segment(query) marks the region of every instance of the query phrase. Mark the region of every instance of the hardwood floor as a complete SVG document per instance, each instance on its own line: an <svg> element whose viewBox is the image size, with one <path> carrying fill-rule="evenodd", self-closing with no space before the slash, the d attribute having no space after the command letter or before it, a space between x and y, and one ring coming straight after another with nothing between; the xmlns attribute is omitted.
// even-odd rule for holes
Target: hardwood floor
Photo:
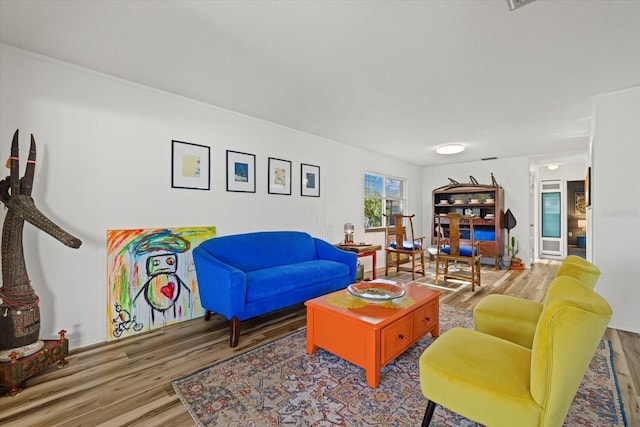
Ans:
<svg viewBox="0 0 640 427"><path fill-rule="evenodd" d="M59 369L53 366L27 381L24 390L17 395L0 397L0 425L23 426L156 426L178 426L193 425L192 420L174 392L170 381L265 343L306 325L304 305L296 306L243 323L239 347L231 349L228 345L228 321L214 314L208 323L200 318L108 344L102 344L71 351L66 367ZM467 290L455 293L442 293L441 303L472 309L481 298L493 292L517 296L541 302L559 264L553 261L541 261L528 270L513 271L509 278L496 287L486 286L473 292ZM640 334L608 329L604 337L612 341L616 366L629 426L640 426ZM408 274L392 275L388 278L406 280ZM0 396L7 390L0 388Z"/></svg>

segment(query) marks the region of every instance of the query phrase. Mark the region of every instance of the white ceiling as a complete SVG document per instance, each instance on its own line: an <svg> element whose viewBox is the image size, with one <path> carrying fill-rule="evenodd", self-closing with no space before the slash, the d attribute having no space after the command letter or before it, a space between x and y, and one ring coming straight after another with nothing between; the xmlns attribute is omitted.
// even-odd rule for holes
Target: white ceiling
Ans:
<svg viewBox="0 0 640 427"><path fill-rule="evenodd" d="M506 0L484 1L182 1L28 1L0 0L0 42L334 140L423 165L473 161L486 157L551 156L587 150L592 96L640 85L640 1L579 1L539 0L510 13ZM434 153L439 144L462 141L469 147L464 153L446 157Z"/></svg>

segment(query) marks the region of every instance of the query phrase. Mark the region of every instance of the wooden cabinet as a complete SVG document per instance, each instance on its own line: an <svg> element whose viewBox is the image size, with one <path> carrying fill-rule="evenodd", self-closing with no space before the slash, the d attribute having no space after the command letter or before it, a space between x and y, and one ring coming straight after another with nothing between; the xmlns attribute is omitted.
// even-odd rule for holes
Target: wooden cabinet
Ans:
<svg viewBox="0 0 640 427"><path fill-rule="evenodd" d="M482 256L494 259L496 269L499 268L499 262L504 250L503 230L504 202L504 191L502 187L474 185L467 186L457 186L453 188L444 187L432 191L433 211L431 237L432 244L436 244L437 234L436 216L453 212L465 215L475 215L478 217L474 221L474 240L480 242L479 246ZM470 244L469 229L464 227L464 221L461 226L461 245ZM443 220L443 236L448 237L448 231L446 220Z"/></svg>

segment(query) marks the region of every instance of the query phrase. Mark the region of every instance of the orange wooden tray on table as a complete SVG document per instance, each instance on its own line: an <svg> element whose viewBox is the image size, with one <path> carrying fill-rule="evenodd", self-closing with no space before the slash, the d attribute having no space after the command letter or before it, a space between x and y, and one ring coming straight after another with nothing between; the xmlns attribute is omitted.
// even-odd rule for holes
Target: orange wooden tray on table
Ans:
<svg viewBox="0 0 640 427"><path fill-rule="evenodd" d="M313 354L319 347L365 369L367 382L371 388L376 388L380 381L380 369L391 361L429 332L436 338L439 334L439 298L440 292L420 285L404 284L405 295L395 300L383 303L372 303L350 294L344 289L307 301L307 354Z"/></svg>

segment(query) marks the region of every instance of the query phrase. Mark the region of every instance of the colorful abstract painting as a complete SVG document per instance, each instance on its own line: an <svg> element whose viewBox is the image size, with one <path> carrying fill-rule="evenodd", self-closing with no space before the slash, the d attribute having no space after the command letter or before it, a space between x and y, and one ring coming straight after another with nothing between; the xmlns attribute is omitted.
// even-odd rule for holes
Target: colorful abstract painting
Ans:
<svg viewBox="0 0 640 427"><path fill-rule="evenodd" d="M107 297L108 341L205 315L200 303L195 267L191 251L202 242L215 236L216 227L194 227L190 228L107 230L107 257L108 293Z"/></svg>

